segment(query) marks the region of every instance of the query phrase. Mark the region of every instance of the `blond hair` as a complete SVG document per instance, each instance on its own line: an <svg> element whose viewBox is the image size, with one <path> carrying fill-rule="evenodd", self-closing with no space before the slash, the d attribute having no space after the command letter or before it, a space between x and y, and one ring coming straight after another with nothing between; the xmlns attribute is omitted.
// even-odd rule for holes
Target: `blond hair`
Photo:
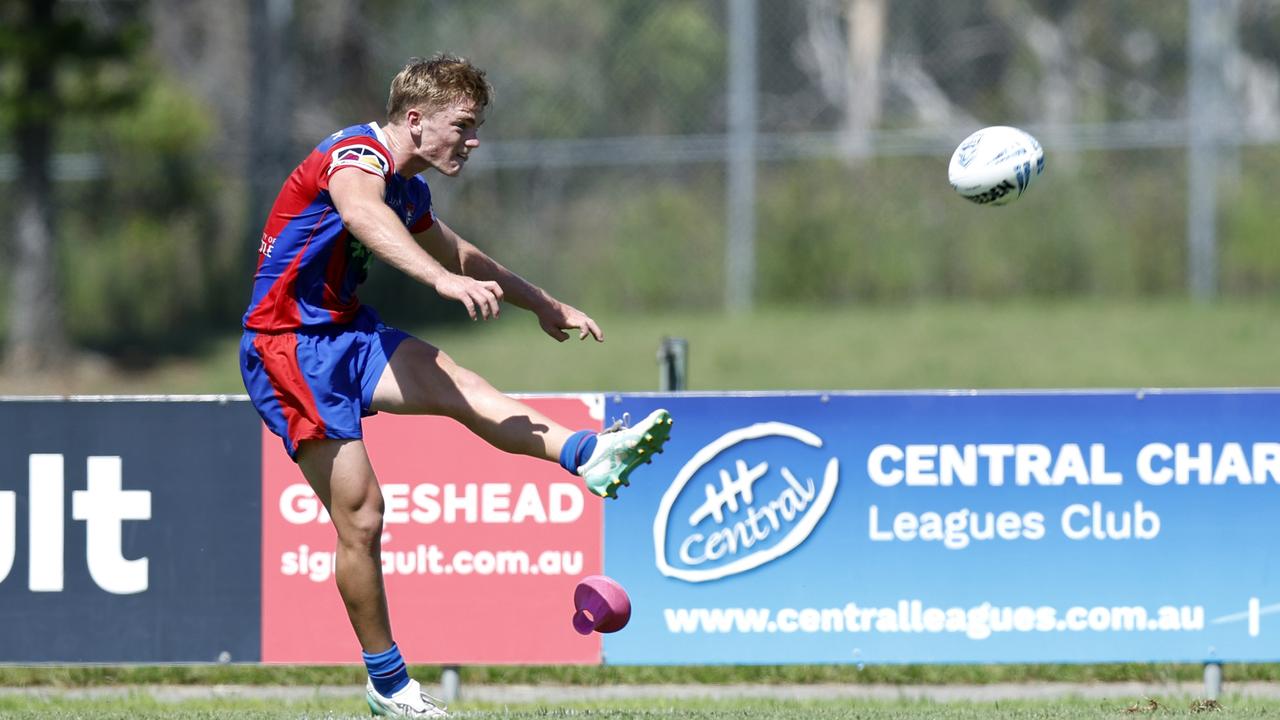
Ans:
<svg viewBox="0 0 1280 720"><path fill-rule="evenodd" d="M461 100L471 100L481 109L489 104L494 91L485 76L485 72L463 58L445 53L438 53L427 59L412 57L392 80L387 107L388 121L393 123L402 118L405 112L412 108L420 108L428 112L434 112Z"/></svg>

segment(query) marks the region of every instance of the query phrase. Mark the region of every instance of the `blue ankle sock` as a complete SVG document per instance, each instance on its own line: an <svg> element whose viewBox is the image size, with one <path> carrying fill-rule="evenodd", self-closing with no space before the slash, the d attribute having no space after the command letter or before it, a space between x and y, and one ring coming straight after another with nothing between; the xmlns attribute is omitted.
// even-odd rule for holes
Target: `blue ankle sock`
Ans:
<svg viewBox="0 0 1280 720"><path fill-rule="evenodd" d="M409 677L406 666L397 645L393 643L390 649L380 653L372 654L361 652L370 678L375 690L384 697L388 697L409 684Z"/></svg>
<svg viewBox="0 0 1280 720"><path fill-rule="evenodd" d="M571 473L577 474L577 468L583 464L590 456L596 445L597 439L595 431L582 430L571 435L562 448L559 461L562 466Z"/></svg>

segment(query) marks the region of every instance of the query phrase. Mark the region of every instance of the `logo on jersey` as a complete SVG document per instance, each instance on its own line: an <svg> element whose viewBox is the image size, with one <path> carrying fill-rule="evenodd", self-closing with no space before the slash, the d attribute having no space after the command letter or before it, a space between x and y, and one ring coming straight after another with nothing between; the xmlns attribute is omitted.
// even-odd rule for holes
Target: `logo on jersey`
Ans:
<svg viewBox="0 0 1280 720"><path fill-rule="evenodd" d="M373 259L372 251L353 236L349 236L349 243L351 258L358 264L361 269L361 273L359 277L361 283L367 277L367 273Z"/></svg>
<svg viewBox="0 0 1280 720"><path fill-rule="evenodd" d="M354 144L343 147L334 152L333 158L329 171L330 175L339 168L351 166L385 177L390 170L390 164L384 155L378 150L371 146L360 144Z"/></svg>

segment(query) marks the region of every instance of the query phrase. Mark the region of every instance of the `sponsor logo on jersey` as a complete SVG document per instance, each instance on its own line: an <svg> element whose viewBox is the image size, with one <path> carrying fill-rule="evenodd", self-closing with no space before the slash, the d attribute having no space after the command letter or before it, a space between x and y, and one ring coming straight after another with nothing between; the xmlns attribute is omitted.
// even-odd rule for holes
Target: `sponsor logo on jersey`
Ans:
<svg viewBox="0 0 1280 720"><path fill-rule="evenodd" d="M358 167L367 171L372 171L380 176L385 177L390 170L390 164L384 155L378 150L371 146L360 144L353 144L341 148L335 151L329 171L330 175L339 168L350 166Z"/></svg>

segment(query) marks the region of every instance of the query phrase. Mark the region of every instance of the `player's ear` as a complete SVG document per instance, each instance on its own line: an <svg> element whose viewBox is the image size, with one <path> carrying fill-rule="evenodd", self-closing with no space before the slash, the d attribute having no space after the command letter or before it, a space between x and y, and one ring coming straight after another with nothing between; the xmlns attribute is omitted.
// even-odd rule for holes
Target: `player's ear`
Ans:
<svg viewBox="0 0 1280 720"><path fill-rule="evenodd" d="M419 108L409 108L405 113L405 123L413 137L420 137L422 130L423 114Z"/></svg>

